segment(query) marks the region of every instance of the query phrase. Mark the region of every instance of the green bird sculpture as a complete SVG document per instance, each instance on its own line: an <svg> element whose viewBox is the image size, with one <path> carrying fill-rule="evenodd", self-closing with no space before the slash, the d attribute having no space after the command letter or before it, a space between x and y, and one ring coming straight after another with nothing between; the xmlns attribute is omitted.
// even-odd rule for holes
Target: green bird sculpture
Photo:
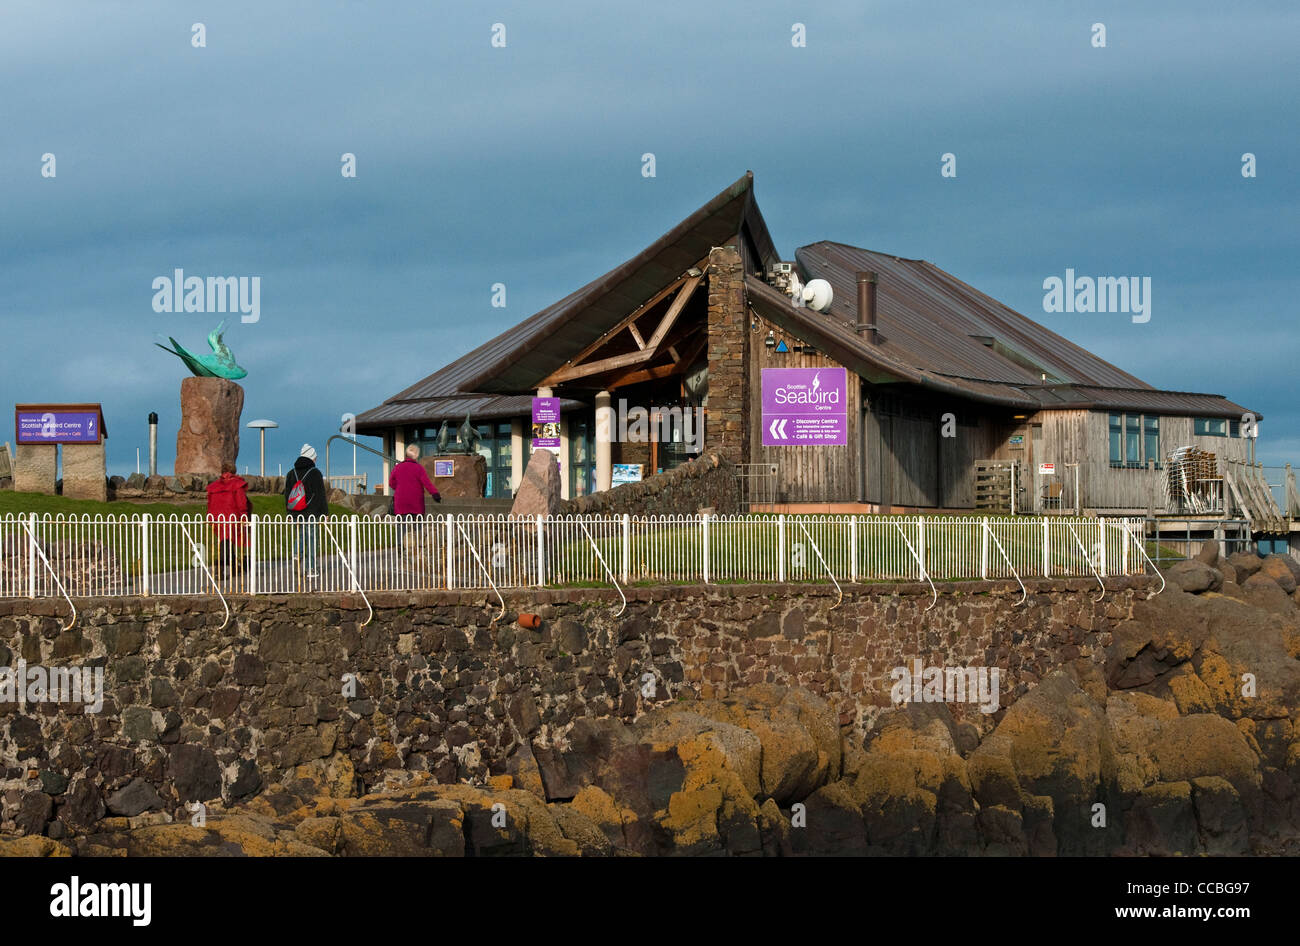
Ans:
<svg viewBox="0 0 1300 946"><path fill-rule="evenodd" d="M196 377L214 377L235 380L246 377L247 371L236 363L232 352L222 339L224 320L206 337L213 354L197 355L187 350L173 338L168 337L172 348L156 342L157 347L176 355L182 360Z"/></svg>

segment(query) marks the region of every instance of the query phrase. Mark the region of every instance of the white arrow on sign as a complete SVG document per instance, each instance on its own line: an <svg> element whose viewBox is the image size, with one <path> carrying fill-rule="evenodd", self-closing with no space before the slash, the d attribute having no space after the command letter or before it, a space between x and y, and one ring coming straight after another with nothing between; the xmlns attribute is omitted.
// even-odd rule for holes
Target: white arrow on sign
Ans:
<svg viewBox="0 0 1300 946"><path fill-rule="evenodd" d="M773 421L770 426L769 431L773 439L786 439L785 426L787 419L782 418Z"/></svg>

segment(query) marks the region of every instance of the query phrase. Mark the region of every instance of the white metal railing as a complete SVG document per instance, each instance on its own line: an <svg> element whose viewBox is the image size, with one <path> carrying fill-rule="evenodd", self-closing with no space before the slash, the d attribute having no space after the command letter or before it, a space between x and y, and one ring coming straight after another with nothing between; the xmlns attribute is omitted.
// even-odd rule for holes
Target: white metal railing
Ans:
<svg viewBox="0 0 1300 946"><path fill-rule="evenodd" d="M501 589L583 584L800 582L945 581L1073 577L1102 578L1144 573L1151 565L1143 546L1143 524L1140 518L817 515L515 517L505 516L335 517L310 520L281 516L226 520L202 516L65 516L10 514L0 518L0 597L255 594Z"/></svg>

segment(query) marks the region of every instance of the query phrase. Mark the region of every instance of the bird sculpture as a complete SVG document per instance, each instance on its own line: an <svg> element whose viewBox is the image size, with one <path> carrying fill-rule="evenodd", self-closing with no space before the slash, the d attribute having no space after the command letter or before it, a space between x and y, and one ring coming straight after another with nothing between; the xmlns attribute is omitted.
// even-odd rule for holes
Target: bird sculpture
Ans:
<svg viewBox="0 0 1300 946"><path fill-rule="evenodd" d="M214 377L234 380L246 377L247 371L236 363L232 352L222 339L224 320L206 337L213 354L196 355L182 347L174 338L168 337L172 348L156 343L157 347L176 355L182 360L196 377Z"/></svg>
<svg viewBox="0 0 1300 946"><path fill-rule="evenodd" d="M477 429L471 422L470 414L467 413L466 420L457 431L457 437L465 454L470 455L477 453L478 445L482 438Z"/></svg>
<svg viewBox="0 0 1300 946"><path fill-rule="evenodd" d="M436 442L439 455L446 455L450 436L450 429L447 421L444 420L439 430Z"/></svg>

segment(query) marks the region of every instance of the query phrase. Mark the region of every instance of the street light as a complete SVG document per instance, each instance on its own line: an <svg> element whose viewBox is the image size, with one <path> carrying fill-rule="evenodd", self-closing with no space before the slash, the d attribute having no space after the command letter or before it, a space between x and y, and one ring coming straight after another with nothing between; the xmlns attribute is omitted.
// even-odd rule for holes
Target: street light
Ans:
<svg viewBox="0 0 1300 946"><path fill-rule="evenodd" d="M265 431L269 428L278 428L278 423L267 419L259 419L249 422L246 426L252 429L258 429L260 437L260 456L259 475L265 478Z"/></svg>

